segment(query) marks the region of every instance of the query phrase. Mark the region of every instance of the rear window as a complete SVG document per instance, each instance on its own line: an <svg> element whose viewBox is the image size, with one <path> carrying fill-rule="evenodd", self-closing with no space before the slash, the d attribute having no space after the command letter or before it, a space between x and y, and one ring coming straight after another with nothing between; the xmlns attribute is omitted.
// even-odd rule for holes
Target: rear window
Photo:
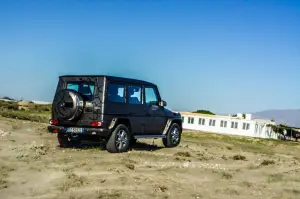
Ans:
<svg viewBox="0 0 300 199"><path fill-rule="evenodd" d="M85 99L92 100L94 95L95 84L92 82L68 82L67 85L67 89L73 90L79 92Z"/></svg>

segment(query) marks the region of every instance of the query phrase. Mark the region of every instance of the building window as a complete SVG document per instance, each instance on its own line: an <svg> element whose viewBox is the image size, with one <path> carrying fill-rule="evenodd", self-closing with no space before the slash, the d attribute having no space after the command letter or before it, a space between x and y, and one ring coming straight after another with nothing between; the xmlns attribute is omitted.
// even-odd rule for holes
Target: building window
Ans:
<svg viewBox="0 0 300 199"><path fill-rule="evenodd" d="M243 123L243 130L249 130L250 126L250 124L248 123Z"/></svg>
<svg viewBox="0 0 300 199"><path fill-rule="evenodd" d="M184 123L184 117L182 117L182 123Z"/></svg>
<svg viewBox="0 0 300 199"><path fill-rule="evenodd" d="M188 122L189 124L193 124L194 122L194 118L192 117L188 117Z"/></svg>
<svg viewBox="0 0 300 199"><path fill-rule="evenodd" d="M205 125L205 119L201 118L199 118L198 124L201 125Z"/></svg>
<svg viewBox="0 0 300 199"><path fill-rule="evenodd" d="M215 120L211 119L210 118L209 125L210 126L215 126Z"/></svg>
<svg viewBox="0 0 300 199"><path fill-rule="evenodd" d="M231 122L231 128L233 128L237 129L238 127L238 123L236 122Z"/></svg>
<svg viewBox="0 0 300 199"><path fill-rule="evenodd" d="M220 126L226 128L227 126L227 121L225 121L221 120L221 122Z"/></svg>

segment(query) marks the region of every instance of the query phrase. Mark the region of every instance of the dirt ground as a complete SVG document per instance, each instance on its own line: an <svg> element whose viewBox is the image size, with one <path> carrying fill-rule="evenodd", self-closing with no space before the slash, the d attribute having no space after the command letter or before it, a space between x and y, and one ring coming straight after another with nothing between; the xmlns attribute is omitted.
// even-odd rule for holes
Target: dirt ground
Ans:
<svg viewBox="0 0 300 199"><path fill-rule="evenodd" d="M161 140L140 140L129 153L115 154L108 153L102 146L92 145L74 149L64 149L59 147L55 135L47 133L46 128L47 124L42 124L18 120L0 119L0 199L21 198L68 198L73 199L136 198L140 199L157 198L176 198L180 199L191 198L213 198L217 199L254 198L300 198L300 149L300 145L296 143L243 138L216 135L197 132L184 132L180 146L170 149L162 147Z"/></svg>

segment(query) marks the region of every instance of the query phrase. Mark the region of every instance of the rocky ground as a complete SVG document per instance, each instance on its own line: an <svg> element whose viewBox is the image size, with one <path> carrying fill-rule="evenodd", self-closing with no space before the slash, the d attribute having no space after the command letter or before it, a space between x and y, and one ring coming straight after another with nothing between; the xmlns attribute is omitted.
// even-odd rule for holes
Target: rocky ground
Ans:
<svg viewBox="0 0 300 199"><path fill-rule="evenodd" d="M9 119L0 118L0 198L6 199L15 198L68 198L72 199L87 198L91 199L118 198L136 198L140 199L157 198L204 198L208 199L213 198L217 199L254 198L299 198L300 194L300 145L296 143L224 136L195 132L184 132L182 143L177 148L169 149L162 147L161 140L140 140L129 153L115 154L108 153L102 146L95 145L72 149L65 149L58 147L55 135L47 133L45 124Z"/></svg>

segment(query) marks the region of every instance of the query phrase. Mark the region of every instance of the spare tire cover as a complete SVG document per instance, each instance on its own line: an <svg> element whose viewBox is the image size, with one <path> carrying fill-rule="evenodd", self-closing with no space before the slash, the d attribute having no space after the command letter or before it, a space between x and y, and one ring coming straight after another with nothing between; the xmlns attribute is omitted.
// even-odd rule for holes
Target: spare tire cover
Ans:
<svg viewBox="0 0 300 199"><path fill-rule="evenodd" d="M53 102L54 113L59 120L74 120L76 119L82 114L84 106L84 102L82 96L81 98L80 94L75 91L66 89L59 92L56 95Z"/></svg>

